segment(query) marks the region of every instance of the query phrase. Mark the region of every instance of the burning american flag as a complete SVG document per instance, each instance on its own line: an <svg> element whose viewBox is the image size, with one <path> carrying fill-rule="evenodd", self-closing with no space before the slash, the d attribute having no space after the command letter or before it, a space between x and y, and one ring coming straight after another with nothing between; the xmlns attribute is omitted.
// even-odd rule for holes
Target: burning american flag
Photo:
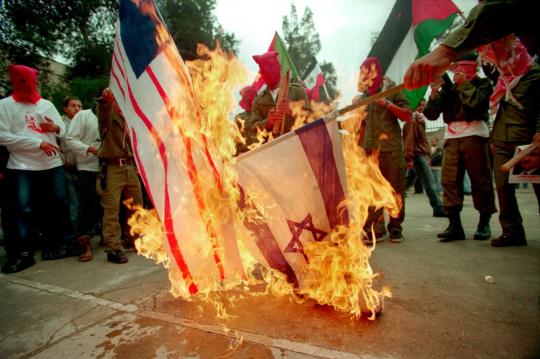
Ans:
<svg viewBox="0 0 540 359"><path fill-rule="evenodd" d="M220 223L209 214L208 195L204 190L209 187L220 191L222 184L216 161L203 134L197 129L202 115L187 68L180 57L172 39L160 19L152 1L120 1L120 18L115 40L111 73L111 88L126 119L139 172L163 226L166 251L171 263L172 277L180 279L179 293L183 295L193 294L214 281L243 276L241 264L232 226Z"/></svg>

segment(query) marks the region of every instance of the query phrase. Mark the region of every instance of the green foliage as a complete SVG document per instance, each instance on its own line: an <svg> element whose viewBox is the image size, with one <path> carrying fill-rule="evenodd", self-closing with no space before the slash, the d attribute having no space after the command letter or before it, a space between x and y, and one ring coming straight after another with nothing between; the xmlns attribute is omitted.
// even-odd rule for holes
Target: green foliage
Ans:
<svg viewBox="0 0 540 359"><path fill-rule="evenodd" d="M70 85L72 94L80 99L85 109L94 107L96 103L95 100L101 92L101 90L109 85L109 76L101 76L103 77L89 78L75 78L71 81Z"/></svg>
<svg viewBox="0 0 540 359"><path fill-rule="evenodd" d="M0 8L1 25L0 32L0 44L7 58L12 62L24 63L24 64L35 67L40 65L42 56L50 56L55 53L58 43L68 29L67 22L64 21L67 15L63 10L62 1L52 0L47 2L36 0L21 0L19 1L6 1Z"/></svg>
<svg viewBox="0 0 540 359"><path fill-rule="evenodd" d="M65 41L71 44L65 49L66 55L71 61L72 66L70 73L70 77L82 77L89 78L107 76L109 75L111 62L114 37L114 25L117 18L117 0L76 0L76 9L81 15L73 17L71 21L73 30Z"/></svg>
<svg viewBox="0 0 540 359"><path fill-rule="evenodd" d="M2 50L0 65L2 65L0 72L4 73L8 63L18 63L40 69L41 90L44 97L52 99L56 104L71 92L68 86L47 83L50 71L48 58L58 57L64 62L72 65L68 72L69 77L100 78L107 76L110 70L114 26L117 16L117 0L111 0L19 0L3 2L0 8L0 46ZM0 76L0 87L10 89L6 76Z"/></svg>
<svg viewBox="0 0 540 359"><path fill-rule="evenodd" d="M299 73L305 73L310 64L313 57L320 52L321 46L319 36L315 28L313 21L313 13L309 7L305 8L304 13L301 19L298 18L297 11L295 5L291 3L291 11L289 16L284 16L282 26L283 33L285 42L288 44L288 51Z"/></svg>
<svg viewBox="0 0 540 359"><path fill-rule="evenodd" d="M216 41L220 42L223 48L233 53L237 53L238 41L232 33L225 33L218 22L214 13L216 4L216 0L158 0L157 3L164 21L182 57L186 60L191 60L196 58L196 51L198 42L204 44L211 48L216 47Z"/></svg>
<svg viewBox="0 0 540 359"><path fill-rule="evenodd" d="M300 74L304 74L309 67L312 61L321 50L320 38L313 21L313 11L308 7L306 7L301 19L299 19L296 7L292 3L289 15L283 17L282 29L285 41L288 47L287 51ZM324 61L320 66L324 74L326 87L332 99L338 94L336 88L337 78L334 66L330 63Z"/></svg>
<svg viewBox="0 0 540 359"><path fill-rule="evenodd" d="M91 78L75 78L69 83L65 82L61 83L52 83L54 84L45 83L40 86L40 92L43 98L50 100L56 107L62 114L62 105L64 100L68 97L78 97L81 101L84 109L93 108L95 105L95 98L98 97L98 93L109 84L109 77L103 77Z"/></svg>
<svg viewBox="0 0 540 359"><path fill-rule="evenodd" d="M57 83L51 84L47 83L43 83L40 87L40 92L43 98L50 100L55 106L62 115L62 106L63 102L66 97L71 96L71 92L67 83Z"/></svg>
<svg viewBox="0 0 540 359"><path fill-rule="evenodd" d="M111 37L116 10L116 0L75 0L71 1L59 0L18 0L4 2L0 9L1 30L0 35L0 44L7 59L11 62L20 63L35 67L42 65L42 59L51 57L60 54L69 61L73 59L73 54L77 53L86 42L104 40Z"/></svg>
<svg viewBox="0 0 540 359"><path fill-rule="evenodd" d="M99 40L90 40L90 41L83 43L83 45L77 48L77 50L74 54L74 65L70 70L70 75L73 77L79 77L90 78L106 76L110 73L110 69L112 58L113 42L111 41L104 43L99 42Z"/></svg>
<svg viewBox="0 0 540 359"><path fill-rule="evenodd" d="M5 70L8 63L18 63L40 69L41 96L52 100L61 110L61 103L65 97L73 95L81 99L85 108L93 106L98 89L107 86L111 63L115 22L118 16L118 0L22 0L0 1L0 89L8 94L10 89ZM237 53L238 41L233 34L224 32L214 14L217 0L157 0L163 17L184 59L191 59L195 57L197 43L204 43L213 49L218 39L224 48ZM48 59L59 56L69 67L66 78L59 83L48 83L49 75Z"/></svg>
<svg viewBox="0 0 540 359"><path fill-rule="evenodd" d="M335 69L331 62L322 62L320 65L321 69L324 74L325 78L325 85L329 95L333 99L339 95L339 91L337 89L337 77Z"/></svg>

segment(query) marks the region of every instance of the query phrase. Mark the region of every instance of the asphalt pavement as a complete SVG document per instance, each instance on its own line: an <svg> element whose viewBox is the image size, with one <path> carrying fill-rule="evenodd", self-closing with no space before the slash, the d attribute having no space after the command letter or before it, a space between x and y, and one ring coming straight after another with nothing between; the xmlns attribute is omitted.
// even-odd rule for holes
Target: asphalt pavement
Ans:
<svg viewBox="0 0 540 359"><path fill-rule="evenodd" d="M405 358L540 358L540 218L534 193L530 188L517 190L529 244L525 247L494 248L486 241L471 240L479 216L472 206L472 197L467 197L462 217L468 240L449 243L439 243L434 236L446 227L447 219L432 217L427 197L422 194L410 194L406 200L405 241L399 245L385 241L377 245L371 261L374 271L382 273L380 283L390 287L394 297L386 300L383 314L374 321L365 319L355 320L326 306L320 306L308 300L300 305L289 298L277 298L270 295L247 297L227 311L235 317L219 321L210 306L198 300L187 301L171 297L167 271L150 260L129 252L129 263L121 265L109 263L94 237L94 261L80 264L75 258L44 262L39 260L35 266L16 274L0 275L0 358ZM498 220L495 215L490 222L495 236L501 234Z"/></svg>

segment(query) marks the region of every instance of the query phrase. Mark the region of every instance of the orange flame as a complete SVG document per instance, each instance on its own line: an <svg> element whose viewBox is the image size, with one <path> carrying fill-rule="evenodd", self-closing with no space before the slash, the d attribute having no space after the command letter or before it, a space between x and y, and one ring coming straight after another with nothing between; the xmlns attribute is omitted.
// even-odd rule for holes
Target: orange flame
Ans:
<svg viewBox="0 0 540 359"><path fill-rule="evenodd" d="M350 132L342 137L347 180L349 188L347 200L342 205L347 206L351 218L349 226L339 226L326 241L307 243L304 249L310 260L306 268L309 278L305 287L295 290L282 273L258 265L246 246L247 238L252 235L240 224L245 220L259 221L266 210L257 204L257 198L251 198L254 207L238 208L237 174L234 169L236 143L242 141L241 133L229 116L235 106L233 92L246 81L246 68L236 59L219 48L211 51L200 44L198 52L203 59L187 63L193 86L193 92L200 107L193 115L196 121L177 121L179 136L191 141L206 145L214 156L223 160L217 164L220 179L218 187L215 178L199 178L200 194L206 203L201 213L208 227L218 228L221 222L233 221L242 263L246 270L242 277L230 279L226 282L216 281L196 296L214 304L218 317L228 318L226 307L243 297L224 293L231 288L239 289L250 295L261 295L267 293L278 295L292 295L298 302L308 298L350 314L357 319L363 312L371 313L370 320L381 307L383 298L392 296L388 288L374 289L372 284L378 275L373 273L369 261L375 246L367 247L361 240L367 236L363 229L370 206L387 208L393 213L397 213L400 205L399 199L380 172L376 157L369 157L358 145L355 133L365 116L364 108L346 116L342 126ZM171 266L165 250L163 228L155 212L139 208L129 221L133 234L139 236L135 243L139 253L154 260L168 268L172 295L188 298L186 279ZM296 119L294 129L332 112L332 106L313 103L314 112L308 113L301 109L301 103L292 103L291 108ZM214 245L200 250L208 257L222 256L223 250L216 239L208 238ZM186 107L191 95L179 94L173 99L178 107ZM263 293L254 291L250 284L265 283L267 288ZM251 147L261 146L267 134L264 130L258 134L260 141Z"/></svg>

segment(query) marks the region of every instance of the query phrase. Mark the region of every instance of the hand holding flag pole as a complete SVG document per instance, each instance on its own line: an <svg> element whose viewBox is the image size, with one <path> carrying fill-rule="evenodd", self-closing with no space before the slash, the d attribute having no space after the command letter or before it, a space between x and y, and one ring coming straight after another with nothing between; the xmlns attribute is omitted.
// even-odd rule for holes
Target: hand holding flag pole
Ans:
<svg viewBox="0 0 540 359"><path fill-rule="evenodd" d="M290 77L290 69L281 77L278 95L275 108L270 111L275 111L275 114L279 116L279 119L275 119L273 122L272 133L276 136L284 134L285 124L285 119L288 111L288 96ZM283 107L287 107L286 109Z"/></svg>

